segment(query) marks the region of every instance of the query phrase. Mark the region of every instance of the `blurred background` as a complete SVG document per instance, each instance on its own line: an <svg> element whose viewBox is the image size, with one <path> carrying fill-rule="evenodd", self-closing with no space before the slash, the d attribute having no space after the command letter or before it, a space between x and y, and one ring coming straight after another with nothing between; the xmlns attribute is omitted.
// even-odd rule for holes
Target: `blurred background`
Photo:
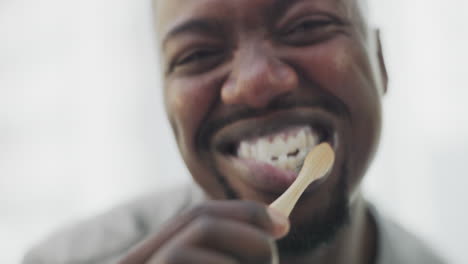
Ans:
<svg viewBox="0 0 468 264"><path fill-rule="evenodd" d="M189 179L176 148L163 111L160 83L151 24L151 9L149 0L0 0L0 249L0 263L18 263L26 249L57 228L94 215L146 192L162 189ZM386 60L391 82L388 93L384 99L385 115L383 139L378 155L365 181L365 194L383 211L426 240L452 263L467 264L468 210L468 176L465 170L468 159L468 121L466 103L468 96L468 21L468 0L397 0L387 1L371 0L373 21L381 27Z"/></svg>

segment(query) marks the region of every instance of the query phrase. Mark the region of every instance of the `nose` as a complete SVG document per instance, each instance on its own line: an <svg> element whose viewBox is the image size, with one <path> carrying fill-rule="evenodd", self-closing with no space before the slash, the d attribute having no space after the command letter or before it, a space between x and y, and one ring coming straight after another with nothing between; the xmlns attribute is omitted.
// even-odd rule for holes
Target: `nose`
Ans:
<svg viewBox="0 0 468 264"><path fill-rule="evenodd" d="M247 105L253 108L264 108L272 101L277 98L290 92L296 88L298 84L298 77L294 69L289 65L272 55L267 54L262 51L252 52L245 54L238 53L234 63L234 68L231 73L231 75L222 87L221 98L224 103L229 105L238 104Z"/></svg>

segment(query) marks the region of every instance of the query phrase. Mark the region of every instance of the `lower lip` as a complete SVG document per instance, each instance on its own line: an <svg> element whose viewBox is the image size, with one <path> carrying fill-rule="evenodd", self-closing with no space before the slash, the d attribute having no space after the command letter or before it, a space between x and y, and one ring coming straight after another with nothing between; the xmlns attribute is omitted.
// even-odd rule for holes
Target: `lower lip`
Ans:
<svg viewBox="0 0 468 264"><path fill-rule="evenodd" d="M251 160L236 158L234 158L235 162L247 169L248 173L243 173L242 176L245 182L260 191L276 195L280 195L285 192L292 183L296 180L298 173L278 168L267 163ZM327 177L322 177L322 178L313 182L306 188L305 193L310 193L320 185Z"/></svg>

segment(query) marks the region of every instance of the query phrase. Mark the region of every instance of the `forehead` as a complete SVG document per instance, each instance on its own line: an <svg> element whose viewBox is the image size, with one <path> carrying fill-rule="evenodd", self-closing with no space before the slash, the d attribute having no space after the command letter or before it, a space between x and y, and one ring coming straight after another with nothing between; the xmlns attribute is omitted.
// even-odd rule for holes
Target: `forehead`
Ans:
<svg viewBox="0 0 468 264"><path fill-rule="evenodd" d="M154 0L156 18L157 30L160 35L165 35L171 28L188 20L192 19L209 17L222 20L233 19L234 22L240 22L246 19L256 18L259 19L269 17L275 14L283 12L287 8L296 4L305 4L313 6L317 8L325 8L333 11L337 11L352 18L358 8L363 0Z"/></svg>

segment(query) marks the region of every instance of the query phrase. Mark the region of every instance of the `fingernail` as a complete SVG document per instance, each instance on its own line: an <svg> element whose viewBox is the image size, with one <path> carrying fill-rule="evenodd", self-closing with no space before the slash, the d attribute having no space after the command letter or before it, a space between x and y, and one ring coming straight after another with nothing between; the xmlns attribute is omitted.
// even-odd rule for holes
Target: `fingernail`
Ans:
<svg viewBox="0 0 468 264"><path fill-rule="evenodd" d="M280 212L272 208L268 208L268 213L273 223L274 227L273 234L276 238L280 238L285 236L289 231L290 227L289 219L284 215Z"/></svg>

